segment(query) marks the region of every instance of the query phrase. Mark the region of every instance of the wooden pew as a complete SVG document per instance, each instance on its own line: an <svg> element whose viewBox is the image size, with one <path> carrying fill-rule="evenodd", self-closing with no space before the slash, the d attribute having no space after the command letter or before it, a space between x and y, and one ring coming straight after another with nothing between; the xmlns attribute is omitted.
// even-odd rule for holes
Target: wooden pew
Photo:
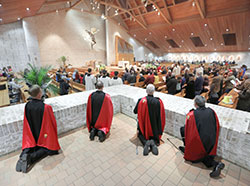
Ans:
<svg viewBox="0 0 250 186"><path fill-rule="evenodd" d="M238 92L236 92L233 88L228 94L224 93L226 94L223 94L219 100L220 101L218 105L223 106L229 108L231 108L236 109L238 101ZM221 101L224 99L224 96L232 96L232 100L233 104L226 104Z"/></svg>
<svg viewBox="0 0 250 186"><path fill-rule="evenodd" d="M72 88L77 90L80 91L85 91L86 89L85 90L85 85L75 82L71 80L70 83L70 84Z"/></svg>
<svg viewBox="0 0 250 186"><path fill-rule="evenodd" d="M0 90L0 107L2 107L10 105L10 100L9 98L8 85L6 81L4 82L0 82L0 85L4 86L7 88L3 90Z"/></svg>

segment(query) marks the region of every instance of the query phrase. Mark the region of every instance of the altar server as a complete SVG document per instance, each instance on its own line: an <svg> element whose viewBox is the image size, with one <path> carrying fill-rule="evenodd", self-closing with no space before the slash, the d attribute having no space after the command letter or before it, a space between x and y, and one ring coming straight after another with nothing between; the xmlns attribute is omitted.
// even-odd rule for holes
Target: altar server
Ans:
<svg viewBox="0 0 250 186"><path fill-rule="evenodd" d="M119 72L117 71L114 72L114 77L111 79L110 80L109 85L111 86L118 85L122 85L123 84L122 79L118 77Z"/></svg>
<svg viewBox="0 0 250 186"><path fill-rule="evenodd" d="M100 81L98 81L96 87L98 90L90 95L88 99L87 108L87 112L86 121L88 129L90 133L89 137L91 141L95 139L96 134L99 138L99 141L102 142L106 139L106 135L109 133L112 121L113 115L113 106L110 95L106 93L103 92L103 83Z"/></svg>
<svg viewBox="0 0 250 186"><path fill-rule="evenodd" d="M25 106L23 126L22 152L18 161L16 165L16 171L26 173L29 169L36 161L49 155L53 155L58 154L58 151L60 148L58 141L57 130L57 125L53 111L51 106L43 103L42 98L42 93L41 88L37 85L33 85L28 91L31 96L28 103Z"/></svg>
<svg viewBox="0 0 250 186"><path fill-rule="evenodd" d="M110 82L110 78L109 78L106 70L103 70L102 74L104 74L99 78L99 82L100 81L103 83L104 87L108 87Z"/></svg>
<svg viewBox="0 0 250 186"><path fill-rule="evenodd" d="M220 127L218 118L215 112L210 108L205 108L205 98L201 96L197 95L194 100L194 105L196 109L191 110L187 115L186 119L186 123L184 127L181 127L180 131L182 136L185 147L178 147L184 154L184 159L191 162L195 163L200 162L204 163L206 167L214 169L210 174L211 177L218 177L225 165L223 163L215 161L214 158L216 155Z"/></svg>
<svg viewBox="0 0 250 186"><path fill-rule="evenodd" d="M92 70L91 68L88 68L88 72L85 76L85 86L86 90L94 90L95 88L96 81L96 77L95 76L91 74Z"/></svg>
<svg viewBox="0 0 250 186"><path fill-rule="evenodd" d="M144 147L143 154L144 156L148 155L151 150L154 155L158 155L158 150L157 146L160 145L161 136L162 136L164 130L165 124L165 112L163 103L161 99L153 96L155 89L154 85L153 84L149 84L146 89L147 96L142 98L138 100L136 107L134 109L134 113L139 115L138 116L138 137L143 145Z"/></svg>

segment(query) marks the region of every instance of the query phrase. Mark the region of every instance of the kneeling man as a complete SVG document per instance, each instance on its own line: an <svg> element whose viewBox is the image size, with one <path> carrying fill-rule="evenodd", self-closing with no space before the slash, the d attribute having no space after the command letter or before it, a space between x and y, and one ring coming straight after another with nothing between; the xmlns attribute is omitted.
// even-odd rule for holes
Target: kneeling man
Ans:
<svg viewBox="0 0 250 186"><path fill-rule="evenodd" d="M22 152L16 166L16 171L26 173L31 165L42 158L46 157L47 155L51 155L58 154L58 151L60 148L58 141L57 130L57 124L54 116L53 111L51 106L43 103L42 98L42 93L41 88L37 85L33 85L28 92L31 96L28 103L25 106L23 126L23 135L22 148Z"/></svg>
<svg viewBox="0 0 250 186"><path fill-rule="evenodd" d="M153 96L155 89L154 85L153 84L149 84L146 89L147 96L138 100L137 104L134 110L134 114L138 114L138 137L143 145L144 147L143 154L144 156L148 155L149 151L151 150L154 155L158 155L158 150L157 146L160 145L161 136L162 136L164 130L165 124L165 111L163 103L160 98L158 98Z"/></svg>
<svg viewBox="0 0 250 186"><path fill-rule="evenodd" d="M113 106L110 95L106 93L103 92L103 83L99 80L96 85L97 91L91 94L90 95L88 99L87 108L87 112L86 121L88 129L90 133L90 140L92 141L96 135L99 137L99 141L102 142L106 139L106 136L110 130L111 125L113 116Z"/></svg>
<svg viewBox="0 0 250 186"><path fill-rule="evenodd" d="M215 161L214 158L216 155L218 141L219 133L219 121L217 116L215 112L210 108L205 108L205 98L199 95L194 98L194 105L197 110L191 110L187 115L186 122L185 126L180 129L181 134L185 147L178 147L184 154L184 159L191 162L195 163L200 162L204 163L206 167L210 168L212 167L214 168L210 175L212 177L218 177L225 165L221 163Z"/></svg>

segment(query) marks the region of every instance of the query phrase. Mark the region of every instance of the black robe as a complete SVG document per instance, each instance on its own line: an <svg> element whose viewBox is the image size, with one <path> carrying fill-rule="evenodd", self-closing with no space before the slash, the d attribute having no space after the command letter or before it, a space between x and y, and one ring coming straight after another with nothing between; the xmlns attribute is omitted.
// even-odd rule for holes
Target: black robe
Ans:
<svg viewBox="0 0 250 186"><path fill-rule="evenodd" d="M25 109L25 114L27 119L32 133L36 142L37 142L39 137L42 123L44 111L45 104L40 100L30 98L30 101L26 104Z"/></svg>
<svg viewBox="0 0 250 186"><path fill-rule="evenodd" d="M97 120L100 113L100 111L102 107L103 102L105 97L105 93L103 91L99 91L97 90L96 92L92 93L91 98L91 106L92 114L91 125L93 128Z"/></svg>

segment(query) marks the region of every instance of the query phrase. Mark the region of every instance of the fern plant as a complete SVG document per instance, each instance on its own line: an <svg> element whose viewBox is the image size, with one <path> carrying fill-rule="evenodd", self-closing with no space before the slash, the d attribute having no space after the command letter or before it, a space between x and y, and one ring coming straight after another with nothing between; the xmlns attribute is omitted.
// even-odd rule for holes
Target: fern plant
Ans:
<svg viewBox="0 0 250 186"><path fill-rule="evenodd" d="M36 66L29 63L28 65L30 69L29 68L29 72L25 75L23 72L23 78L28 84L33 85L38 84L42 89L45 94L46 92L47 91L56 95L59 91L58 87L53 84L51 84L52 80L48 75L47 75L52 66L40 67L36 67Z"/></svg>

